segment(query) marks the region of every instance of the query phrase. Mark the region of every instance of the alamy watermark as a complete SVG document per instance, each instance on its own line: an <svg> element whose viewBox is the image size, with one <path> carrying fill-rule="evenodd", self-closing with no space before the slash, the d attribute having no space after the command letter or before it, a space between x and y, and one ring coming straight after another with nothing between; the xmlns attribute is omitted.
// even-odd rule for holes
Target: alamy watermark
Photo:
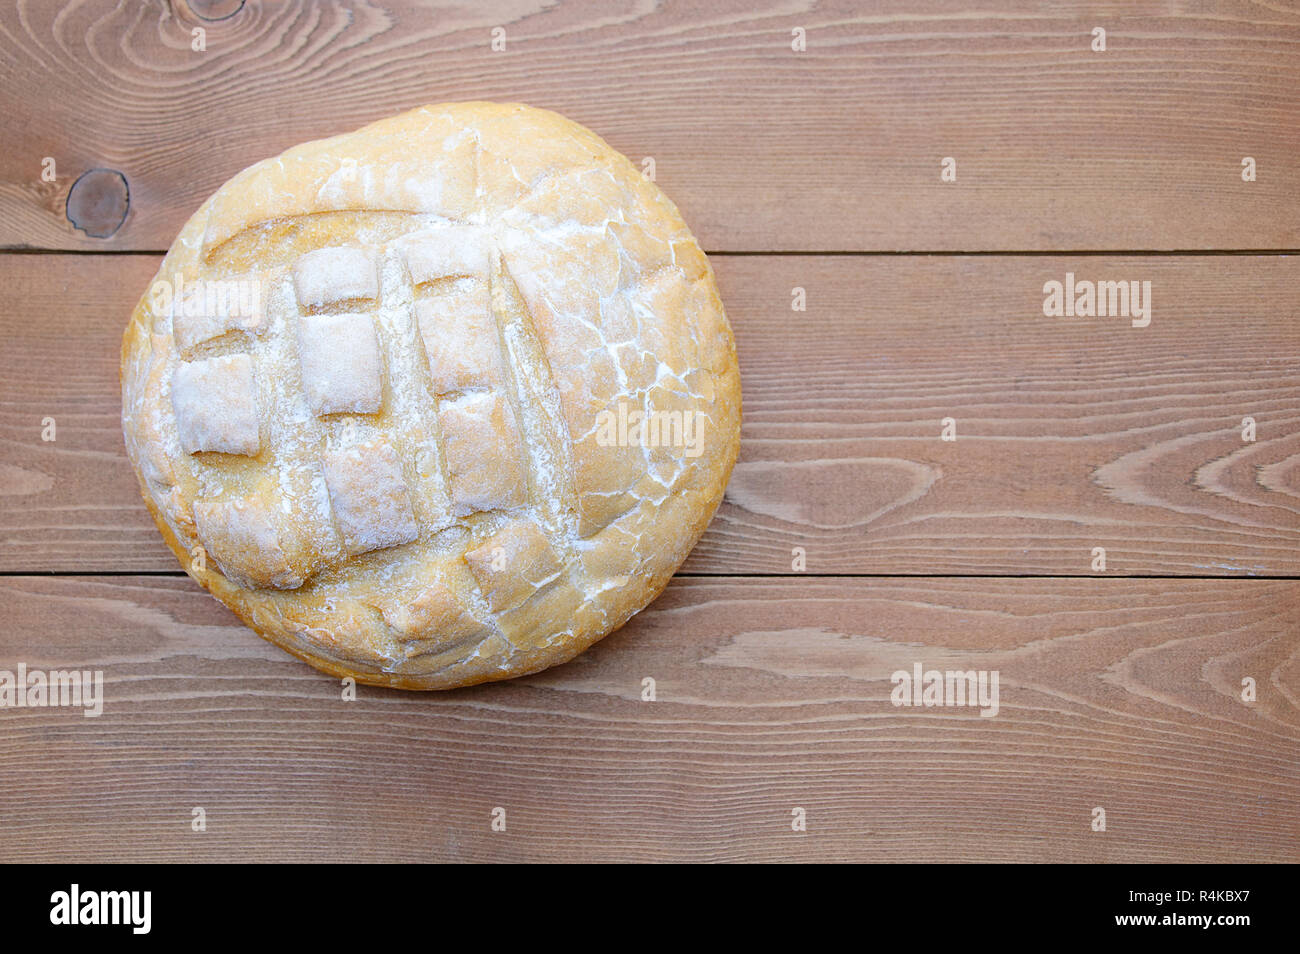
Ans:
<svg viewBox="0 0 1300 954"><path fill-rule="evenodd" d="M103 709L103 672L99 670L29 670L25 663L20 663L16 671L0 670L0 708L80 707L84 709L83 715L88 718L101 716Z"/></svg>
<svg viewBox="0 0 1300 954"><path fill-rule="evenodd" d="M159 280L150 287L155 310L160 314L174 313L189 317L216 316L247 319L255 324L262 312L262 284L260 280L248 279L194 280L187 283L178 271L172 280Z"/></svg>
<svg viewBox="0 0 1300 954"><path fill-rule="evenodd" d="M82 890L79 884L73 883L68 891L56 891L51 896L50 922L54 925L130 925L133 933L139 935L151 933L151 891L98 891Z"/></svg>
<svg viewBox="0 0 1300 954"><path fill-rule="evenodd" d="M603 410L596 415L596 440L598 445L605 447L614 446L671 447L680 448L684 456L695 459L703 452L705 415L696 409L643 411L630 405L625 401L619 401L616 410Z"/></svg>
<svg viewBox="0 0 1300 954"><path fill-rule="evenodd" d="M1064 283L1052 279L1043 285L1044 298L1043 314L1048 317L1129 317L1134 328L1145 328L1150 324L1152 316L1152 281L1122 280L1076 281L1074 272L1067 272Z"/></svg>
<svg viewBox="0 0 1300 954"><path fill-rule="evenodd" d="M894 707L944 707L960 706L979 707L981 717L995 717L999 710L999 670L942 671L936 670L924 670L920 662L914 664L912 672L898 670L892 674L891 681L894 685L890 698Z"/></svg>

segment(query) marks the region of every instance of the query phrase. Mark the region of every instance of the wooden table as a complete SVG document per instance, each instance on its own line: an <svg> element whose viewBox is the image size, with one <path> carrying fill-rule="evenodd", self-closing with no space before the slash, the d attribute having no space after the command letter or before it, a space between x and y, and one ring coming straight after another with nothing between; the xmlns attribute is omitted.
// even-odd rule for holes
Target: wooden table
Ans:
<svg viewBox="0 0 1300 954"><path fill-rule="evenodd" d="M0 33L5 148L0 153L3 372L0 376L0 668L102 668L107 685L101 718L67 708L0 708L0 860L474 860L1295 861L1300 855L1300 10L1290 3L1125 4L1105 15L1065 3L768 3L291 3L10 3ZM351 703L333 681L264 643L180 572L143 507L121 444L117 366L121 330L180 225L216 186L254 160L419 104L462 99L518 100L566 113L654 172L711 254L741 353L745 410L742 457L713 526L663 597L574 663L526 679L439 695L362 689ZM998 671L1001 709L893 706L892 673L928 669ZM1045 283L1077 279L1151 282L1150 319L1045 316Z"/></svg>

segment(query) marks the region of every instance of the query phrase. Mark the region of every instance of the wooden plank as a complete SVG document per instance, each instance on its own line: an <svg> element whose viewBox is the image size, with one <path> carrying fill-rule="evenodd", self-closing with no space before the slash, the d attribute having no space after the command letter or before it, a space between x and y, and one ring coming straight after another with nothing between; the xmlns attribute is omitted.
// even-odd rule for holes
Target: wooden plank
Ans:
<svg viewBox="0 0 1300 954"><path fill-rule="evenodd" d="M750 860L1239 862L1294 861L1300 848L1300 582L1153 580L677 580L653 607L571 664L522 680L442 694L413 694L362 687L355 702L342 702L340 685L265 644L188 580L169 578L9 578L0 581L5 614L0 669L94 667L105 673L103 712L95 719L69 708L0 708L0 860L154 861L389 860ZM973 708L900 708L890 704L891 674L920 662L926 669L999 671L999 713L984 718ZM1259 687L1255 703L1241 702L1241 680L1249 675ZM490 811L506 808L507 832L490 832ZM790 830L793 807L807 810L807 833ZM206 811L207 833L190 831L195 806ZM1090 830L1095 807L1106 809L1107 831ZM644 678L656 680L656 702L641 701Z"/></svg>
<svg viewBox="0 0 1300 954"><path fill-rule="evenodd" d="M977 11L936 0L898 5L839 0L796 9L773 0L699 0L641 6L537 1L431 7L417 0L363 6L348 2L249 2L225 21L200 21L182 3L97 1L73 5L22 2L0 31L0 105L13 146L0 153L0 245L66 249L166 249L184 221L217 186L255 159L416 106L446 100L516 100L557 110L593 128L636 161L654 157L657 178L710 250L975 250L1300 248L1300 10L1239 0L1181 5L1145 0L1103 12L1018 0ZM111 239L92 238L71 227L64 205L78 175L99 167L122 172L129 186L130 212ZM941 158L957 159L957 182L940 182ZM1258 181L1242 182L1242 157L1256 159ZM1091 50L1095 27L1107 29L1107 51ZM40 178L47 155L58 163L55 183ZM806 30L806 52L792 51L794 29ZM192 50L194 27L206 29L204 52ZM495 27L505 29L505 51L490 49Z"/></svg>
<svg viewBox="0 0 1300 954"><path fill-rule="evenodd" d="M1300 284L1300 259L1284 256L1135 257L1005 256L979 257L719 257L714 260L739 344L745 404L742 456L721 511L685 569L693 573L790 573L793 548L804 547L809 573L1089 574L1094 546L1106 548L1108 574L1300 575L1300 329L1289 303ZM176 570L142 505L120 439L117 357L120 329L158 264L153 256L0 255L0 324L6 343L0 375L0 571ZM1045 318L1042 285L1071 271L1087 279L1151 280L1152 320L1144 329L1123 318ZM807 312L791 312L791 287L807 290ZM45 417L56 419L57 441L40 440ZM956 442L940 440L945 417L956 419ZM1241 440L1245 417L1256 420L1256 441Z"/></svg>

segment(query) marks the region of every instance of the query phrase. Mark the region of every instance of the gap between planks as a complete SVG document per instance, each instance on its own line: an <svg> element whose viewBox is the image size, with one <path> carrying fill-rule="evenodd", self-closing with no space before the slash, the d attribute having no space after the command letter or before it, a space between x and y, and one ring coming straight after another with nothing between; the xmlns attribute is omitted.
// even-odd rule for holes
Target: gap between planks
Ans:
<svg viewBox="0 0 1300 954"><path fill-rule="evenodd" d="M1226 576L1179 574L1126 574L1112 573L1098 574L960 573L779 573L773 572L715 573L691 571L674 574L673 579L776 579L780 580L883 579L933 579L956 580L970 579L1041 580L1190 580L1215 581L1300 581L1300 575L1281 575L1259 574L1244 576ZM30 570L0 571L0 578L90 578L139 577L184 578L189 575L180 570L61 570L39 571Z"/></svg>
<svg viewBox="0 0 1300 954"><path fill-rule="evenodd" d="M707 256L728 257L929 257L1050 257L1065 256L1086 257L1131 256L1171 257L1260 256L1287 256L1300 254L1300 248L1217 248L1213 249L1077 249L1045 250L937 250L917 249L895 250L798 249L775 250L703 250ZM57 249L17 246L0 247L0 255L145 256L165 256L170 249Z"/></svg>

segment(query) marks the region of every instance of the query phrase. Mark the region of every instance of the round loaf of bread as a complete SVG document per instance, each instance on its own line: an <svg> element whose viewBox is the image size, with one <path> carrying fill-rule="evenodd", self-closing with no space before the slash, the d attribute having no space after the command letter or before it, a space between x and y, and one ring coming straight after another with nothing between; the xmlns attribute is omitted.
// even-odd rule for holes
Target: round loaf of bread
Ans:
<svg viewBox="0 0 1300 954"><path fill-rule="evenodd" d="M570 659L651 602L687 556L718 507L738 452L741 405L735 348L710 265L671 201L624 157L590 131L554 113L521 105L474 102L425 107L261 161L224 184L184 226L130 320L121 356L124 437L149 510L186 571L264 638L327 672L372 684L414 689L448 688L530 673Z"/></svg>

